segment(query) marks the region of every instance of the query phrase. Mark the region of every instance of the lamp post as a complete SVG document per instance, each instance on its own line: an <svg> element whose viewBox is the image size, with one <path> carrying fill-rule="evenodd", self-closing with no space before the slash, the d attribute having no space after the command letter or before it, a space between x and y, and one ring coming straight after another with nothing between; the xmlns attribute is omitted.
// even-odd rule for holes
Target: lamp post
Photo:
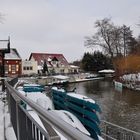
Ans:
<svg viewBox="0 0 140 140"><path fill-rule="evenodd" d="M4 62L5 55L6 53L10 53L10 38L9 36L8 40L0 40L0 42L9 42L7 44L7 48L2 48L0 49L1 63L1 67L2 65L1 70L2 84L2 91L6 90L5 89L4 79L5 75L5 60Z"/></svg>

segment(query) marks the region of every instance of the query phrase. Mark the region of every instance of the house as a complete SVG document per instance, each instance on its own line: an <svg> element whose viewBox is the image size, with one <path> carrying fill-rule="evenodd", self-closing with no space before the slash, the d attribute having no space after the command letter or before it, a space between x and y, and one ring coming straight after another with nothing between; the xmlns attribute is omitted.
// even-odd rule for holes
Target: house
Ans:
<svg viewBox="0 0 140 140"><path fill-rule="evenodd" d="M61 74L70 73L70 67L66 59L63 55L64 54L57 54L41 53L31 53L30 58L29 56L29 60L37 61L38 67L38 69L39 67L38 72L41 72L43 69L45 62L47 65L47 69L48 73L53 74Z"/></svg>
<svg viewBox="0 0 140 140"><path fill-rule="evenodd" d="M70 65L71 70L72 71L70 72L75 74L80 72L80 67L74 65Z"/></svg>
<svg viewBox="0 0 140 140"><path fill-rule="evenodd" d="M13 49L10 49L10 53L6 53L5 56L4 60L5 70L5 76L16 76L19 75L17 76L21 75L21 69L22 61L21 63L22 60L19 54L15 48L11 48ZM0 65L2 65L2 61L0 57Z"/></svg>
<svg viewBox="0 0 140 140"><path fill-rule="evenodd" d="M32 61L27 60L23 60L22 63L22 74L25 75L37 74L38 72L38 70L37 61L30 60Z"/></svg>

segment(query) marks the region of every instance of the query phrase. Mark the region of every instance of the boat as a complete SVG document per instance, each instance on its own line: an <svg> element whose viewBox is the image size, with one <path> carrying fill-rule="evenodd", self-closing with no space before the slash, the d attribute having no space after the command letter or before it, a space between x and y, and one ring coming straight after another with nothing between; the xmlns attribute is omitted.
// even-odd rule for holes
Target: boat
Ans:
<svg viewBox="0 0 140 140"><path fill-rule="evenodd" d="M41 92L45 91L45 90L44 86L36 84L24 84L23 87L23 91L28 92Z"/></svg>
<svg viewBox="0 0 140 140"><path fill-rule="evenodd" d="M101 134L99 126L100 122L98 117L97 112L101 113L101 110L98 104L93 100L85 96L78 94L77 94L74 92L67 92L66 90L57 88L58 87L52 87L52 92L53 102L56 110L57 109L63 109L68 111L74 114L82 123L89 132L90 132L91 136L92 137L97 140L99 139L98 136L101 135Z"/></svg>
<svg viewBox="0 0 140 140"><path fill-rule="evenodd" d="M31 84L25 83L21 83L17 85L16 88L21 94L32 100L37 104L39 105L46 110L55 113L57 117L71 125L83 133L89 136L91 135L81 122L78 117L73 114L73 113L66 110L56 110L54 107L52 100L43 93L40 91L39 93L38 89L36 92L34 89L35 86L38 87L38 85ZM37 114L30 106L29 106L25 104L27 103L21 102L21 106L28 111L28 112L40 125L46 132L45 125L44 127L43 123L40 118ZM63 140L67 140L59 131L54 128L56 132L60 137ZM29 87L27 88L32 89L34 90L32 92L27 90L26 92L25 87Z"/></svg>

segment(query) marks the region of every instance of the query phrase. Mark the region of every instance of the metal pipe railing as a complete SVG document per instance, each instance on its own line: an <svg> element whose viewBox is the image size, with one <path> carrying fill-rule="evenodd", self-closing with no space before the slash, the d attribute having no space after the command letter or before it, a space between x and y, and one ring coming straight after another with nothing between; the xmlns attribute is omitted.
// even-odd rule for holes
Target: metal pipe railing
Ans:
<svg viewBox="0 0 140 140"><path fill-rule="evenodd" d="M126 131L132 133L136 135L139 135L140 137L140 133L138 132L136 132L132 130L122 127L118 125L114 124L110 122L108 122L104 120L100 121L104 123L105 123L118 128Z"/></svg>
<svg viewBox="0 0 140 140"><path fill-rule="evenodd" d="M23 101L27 103L30 107L32 107L33 110L36 111L39 116L45 121L51 125L63 135L67 138L69 139L76 140L92 140L92 138L86 135L80 131L70 125L56 116L57 115L53 112L46 111L45 109L38 105L37 104L26 97L24 96L16 90L10 85L9 85L7 81L5 81L5 84L9 91L13 94L19 98Z"/></svg>
<svg viewBox="0 0 140 140"><path fill-rule="evenodd" d="M120 126L112 123L110 122L104 121L106 120L101 120L102 136L106 139L107 137L107 139L109 138L111 140L115 140L119 139L124 140L139 140L140 138L140 133Z"/></svg>

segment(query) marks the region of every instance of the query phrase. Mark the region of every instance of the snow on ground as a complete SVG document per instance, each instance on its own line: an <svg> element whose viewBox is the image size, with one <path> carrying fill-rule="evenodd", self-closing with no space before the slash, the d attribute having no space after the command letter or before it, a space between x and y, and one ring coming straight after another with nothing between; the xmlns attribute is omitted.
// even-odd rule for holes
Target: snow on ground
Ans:
<svg viewBox="0 0 140 140"><path fill-rule="evenodd" d="M16 137L12 126L10 121L10 117L9 115L7 103L5 103L2 101L2 97L3 98L5 93L4 93L1 91L0 92L0 140L4 140L6 136L6 139L9 140L16 140ZM1 90L1 86L0 89Z"/></svg>
<svg viewBox="0 0 140 140"><path fill-rule="evenodd" d="M126 74L121 77L120 78L123 83L124 86L130 89L136 90L140 91L140 73L136 73L138 74Z"/></svg>
<svg viewBox="0 0 140 140"><path fill-rule="evenodd" d="M6 104L5 109L5 129L6 139L9 140L17 140L16 137L15 133L10 120L10 115L8 111L8 107Z"/></svg>
<svg viewBox="0 0 140 140"><path fill-rule="evenodd" d="M2 92L1 85L0 88L0 140L4 140L6 138L8 140L16 140L16 137L12 126L10 120L10 118L8 110L8 106L6 102L4 104L3 99L4 96L5 98L5 94L6 93Z"/></svg>
<svg viewBox="0 0 140 140"><path fill-rule="evenodd" d="M122 76L121 79L124 81L139 81L140 83L140 73L136 73L138 74L127 74Z"/></svg>
<svg viewBox="0 0 140 140"><path fill-rule="evenodd" d="M1 100L0 102L0 140L4 140L4 109L3 111L4 107L4 104Z"/></svg>

